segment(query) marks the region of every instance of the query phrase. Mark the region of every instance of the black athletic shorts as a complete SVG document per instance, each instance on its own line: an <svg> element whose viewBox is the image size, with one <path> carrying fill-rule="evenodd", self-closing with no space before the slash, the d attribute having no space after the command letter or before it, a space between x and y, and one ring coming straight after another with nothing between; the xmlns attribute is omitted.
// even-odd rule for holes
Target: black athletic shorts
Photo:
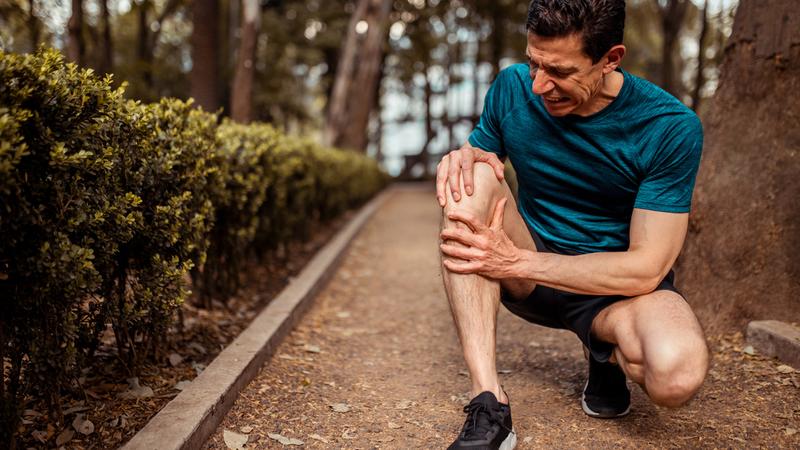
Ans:
<svg viewBox="0 0 800 450"><path fill-rule="evenodd" d="M566 329L573 331L591 352L595 359L601 362L607 361L611 355L614 347L611 343L600 340L591 334L592 322L602 309L616 302L630 298L622 295L601 296L578 294L567 292L538 284L527 298L520 300L514 300L505 290L501 294L501 300L504 306L514 314L532 323L553 328ZM674 273L671 269L668 274L661 282L655 290L669 290L682 295L674 286ZM557 253L546 247L537 234L529 228L538 252Z"/></svg>

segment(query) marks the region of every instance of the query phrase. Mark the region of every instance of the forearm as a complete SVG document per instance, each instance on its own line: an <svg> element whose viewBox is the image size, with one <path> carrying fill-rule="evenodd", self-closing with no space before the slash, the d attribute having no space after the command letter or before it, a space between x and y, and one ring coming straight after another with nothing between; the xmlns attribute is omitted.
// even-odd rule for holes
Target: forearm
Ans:
<svg viewBox="0 0 800 450"><path fill-rule="evenodd" d="M650 262L642 254L630 251L622 252L605 252L571 256L547 253L524 251L520 263L520 277L532 280L539 284L574 293L597 295L621 295L632 296L645 294L653 291L665 274L663 268Z"/></svg>

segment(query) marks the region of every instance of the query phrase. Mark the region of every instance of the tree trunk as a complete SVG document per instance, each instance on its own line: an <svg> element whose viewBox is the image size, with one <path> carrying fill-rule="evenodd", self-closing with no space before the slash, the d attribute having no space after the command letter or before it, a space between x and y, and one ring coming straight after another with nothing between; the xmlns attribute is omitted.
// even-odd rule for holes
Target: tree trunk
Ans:
<svg viewBox="0 0 800 450"><path fill-rule="evenodd" d="M194 0L192 5L193 11L193 29L191 38L192 52L191 91L191 95L199 106L208 111L216 111L220 105L219 99L218 54L219 34L218 30L219 0Z"/></svg>
<svg viewBox="0 0 800 450"><path fill-rule="evenodd" d="M72 13L67 25L68 31L67 54L68 59L80 66L84 64L84 59L85 47L83 39L83 0L72 0Z"/></svg>
<svg viewBox="0 0 800 450"><path fill-rule="evenodd" d="M138 4L138 29L137 56L141 66L143 83L150 90L153 86L153 80L152 71L153 59L152 50L149 45L150 41L149 32L148 11L150 8L150 0L141 0Z"/></svg>
<svg viewBox="0 0 800 450"><path fill-rule="evenodd" d="M708 16L708 0L705 0L701 14L701 27L698 39L698 54L697 67L691 101L691 106L694 111L698 111L701 100L702 93L702 89L705 83L705 77L704 73L706 59L705 56L706 47L705 42L708 30L709 23Z"/></svg>
<svg viewBox="0 0 800 450"><path fill-rule="evenodd" d="M382 74L383 47L386 37L386 25L392 5L392 0L360 0L350 21L347 36L338 68L328 112L328 116L324 135L326 143L332 146L346 148L364 152L367 145L367 127L375 93L375 85L380 82ZM367 28L361 36L357 29L360 21L366 22Z"/></svg>
<svg viewBox="0 0 800 450"><path fill-rule="evenodd" d="M679 36L689 2L689 0L667 0L666 6L661 6L659 0L654 0L659 9L661 17L662 33L662 50L661 87L668 92L679 98L681 97L682 86L675 64L675 55L679 41Z"/></svg>
<svg viewBox="0 0 800 450"><path fill-rule="evenodd" d="M28 27L30 35L31 41L31 48L34 52L37 48L39 43L41 31L40 30L39 21L36 15L35 0L28 0L29 9L28 22Z"/></svg>
<svg viewBox="0 0 800 450"><path fill-rule="evenodd" d="M111 34L110 15L108 4L108 0L100 0L101 11L102 33L101 52L98 70L99 74L113 73L113 46Z"/></svg>
<svg viewBox="0 0 800 450"><path fill-rule="evenodd" d="M243 0L242 5L243 18L242 35L238 55L236 72L233 80L231 106L231 116L233 120L242 123L249 123L252 119L252 99L257 41L260 23L260 5L259 0Z"/></svg>
<svg viewBox="0 0 800 450"><path fill-rule="evenodd" d="M800 19L793 0L741 0L721 71L720 84L705 120L706 144L696 190L686 249L679 263L677 281L707 328L715 332L741 330L750 319L772 319L800 322L800 221L800 129L797 125L800 117Z"/></svg>

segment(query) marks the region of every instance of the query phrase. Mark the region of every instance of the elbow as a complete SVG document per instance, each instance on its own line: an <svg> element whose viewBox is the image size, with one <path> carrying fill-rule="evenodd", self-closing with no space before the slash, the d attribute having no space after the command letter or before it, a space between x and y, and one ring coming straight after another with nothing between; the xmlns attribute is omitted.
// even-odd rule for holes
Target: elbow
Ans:
<svg viewBox="0 0 800 450"><path fill-rule="evenodd" d="M630 292L625 295L630 296L639 296L648 294L656 290L665 276L666 275L660 273L653 274L646 274L631 281Z"/></svg>

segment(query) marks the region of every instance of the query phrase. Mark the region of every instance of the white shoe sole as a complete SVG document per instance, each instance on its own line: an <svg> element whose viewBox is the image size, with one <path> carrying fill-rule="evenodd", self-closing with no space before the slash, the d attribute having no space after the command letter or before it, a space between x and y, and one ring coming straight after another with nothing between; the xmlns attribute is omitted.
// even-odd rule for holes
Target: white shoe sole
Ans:
<svg viewBox="0 0 800 450"><path fill-rule="evenodd" d="M515 448L517 440L516 433L512 430L506 438L500 445L499 450L512 450Z"/></svg>
<svg viewBox="0 0 800 450"><path fill-rule="evenodd" d="M584 392L581 397L581 405L584 412L588 415L595 418L610 418L608 419L624 417L630 413L630 403L625 411L616 415L612 416L604 416L590 409L585 400L585 391L588 384L588 380L584 388Z"/></svg>

